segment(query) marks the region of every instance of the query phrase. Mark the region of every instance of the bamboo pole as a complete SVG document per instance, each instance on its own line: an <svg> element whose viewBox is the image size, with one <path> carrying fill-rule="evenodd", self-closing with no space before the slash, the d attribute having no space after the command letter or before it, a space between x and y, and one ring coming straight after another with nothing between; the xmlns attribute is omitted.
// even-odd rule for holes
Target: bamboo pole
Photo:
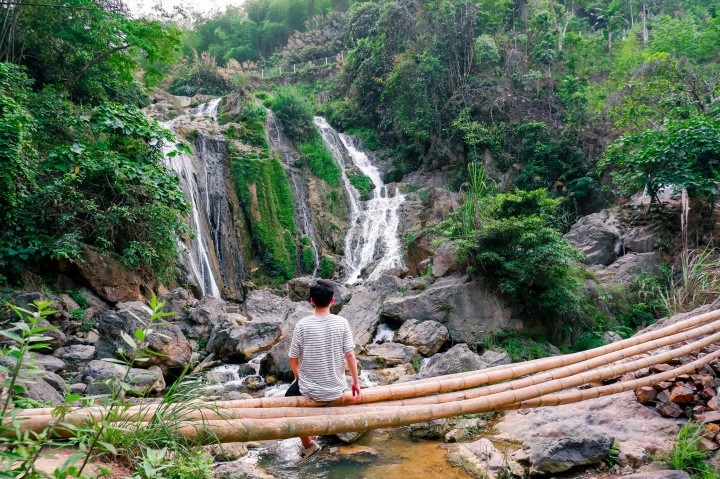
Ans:
<svg viewBox="0 0 720 479"><path fill-rule="evenodd" d="M436 395L422 396L406 399L371 404L382 407L433 404L470 399L500 392L532 386L550 380L569 376L654 350L704 335L717 330L720 325L720 321L627 348L613 353L572 364L564 367L514 380L466 390ZM265 408L227 408L210 406L205 410L188 410L185 419L189 420L239 418L250 418L263 419L279 417L295 417L331 414L338 414L339 407L327 407L321 409L309 407ZM146 422L152 419L157 409L149 408L122 412L117 420L138 421ZM100 420L104 413L100 411L84 412L78 409L65 418L66 423L79 424L86 420ZM369 406L369 404L360 404L348 407ZM497 381L496 377L491 377L491 382ZM497 376L502 371L495 371ZM189 409L184 404L182 409ZM492 372L488 377L493 376Z"/></svg>
<svg viewBox="0 0 720 479"><path fill-rule="evenodd" d="M372 388L363 391L362 404L400 400L466 389L497 381L506 381L530 374L566 366L578 362L599 357L683 331L720 318L720 309L695 316L666 327L593 349L572 354L498 366L481 370L459 373L415 381ZM338 399L328 403L317 402L305 397L262 398L228 401L218 401L214 404L222 409L243 408L298 407L320 407L356 404L350 391ZM38 408L22 412L23 416L50 415L53 408ZM159 407L158 405L141 405L128 408L128 412L146 411L148 413ZM87 407L77 412L105 411L103 407Z"/></svg>

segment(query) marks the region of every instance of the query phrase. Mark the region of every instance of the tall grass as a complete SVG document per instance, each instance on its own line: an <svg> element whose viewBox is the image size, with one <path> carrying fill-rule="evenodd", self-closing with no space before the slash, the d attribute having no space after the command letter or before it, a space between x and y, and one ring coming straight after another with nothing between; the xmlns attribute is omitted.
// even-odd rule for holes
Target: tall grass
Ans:
<svg viewBox="0 0 720 479"><path fill-rule="evenodd" d="M673 469L685 471L694 479L718 479L718 471L708 463L709 452L699 450L698 445L702 438L703 424L690 422L681 428L678 434L675 446L668 454L665 461Z"/></svg>
<svg viewBox="0 0 720 479"><path fill-rule="evenodd" d="M720 292L720 251L714 248L707 248L696 250L686 250L681 253L679 270L673 276L667 289L660 291L660 296L664 305L670 314L676 314L692 310L715 300Z"/></svg>

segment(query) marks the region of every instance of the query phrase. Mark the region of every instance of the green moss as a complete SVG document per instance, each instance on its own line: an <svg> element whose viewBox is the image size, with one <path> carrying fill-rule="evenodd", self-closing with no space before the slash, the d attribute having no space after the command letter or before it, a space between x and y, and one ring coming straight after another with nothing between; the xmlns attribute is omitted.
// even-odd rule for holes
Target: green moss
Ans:
<svg viewBox="0 0 720 479"><path fill-rule="evenodd" d="M335 267L335 263L333 259L329 257L323 257L320 261L319 268L318 272L321 278L328 279L332 277L334 273Z"/></svg>
<svg viewBox="0 0 720 479"><path fill-rule="evenodd" d="M370 199L370 193L375 187L371 179L367 176L363 174L348 174L348 179L357 190L361 193L363 200L367 200Z"/></svg>
<svg viewBox="0 0 720 479"><path fill-rule="evenodd" d="M328 151L319 135L314 130L310 140L300 143L299 148L301 153L313 175L321 179L331 186L339 186L341 174L340 169L334 160L330 152Z"/></svg>
<svg viewBox="0 0 720 479"><path fill-rule="evenodd" d="M279 160L270 156L264 137L263 123L256 121L244 123L234 132L242 141L265 147L251 151L240 151L230 144L231 166L235 178L238 197L245 214L249 220L253 246L262 266L261 276L270 278L289 279L294 276L297 256L297 247L295 243L296 226L294 220L294 201L284 168Z"/></svg>

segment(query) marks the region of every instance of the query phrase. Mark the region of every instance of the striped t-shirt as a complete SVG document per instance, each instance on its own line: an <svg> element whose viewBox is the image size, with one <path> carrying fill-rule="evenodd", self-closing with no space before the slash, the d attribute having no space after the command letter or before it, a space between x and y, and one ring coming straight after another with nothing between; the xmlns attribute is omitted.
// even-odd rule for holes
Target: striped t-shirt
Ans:
<svg viewBox="0 0 720 479"><path fill-rule="evenodd" d="M289 358L299 358L299 388L302 395L318 401L331 401L340 397L348 386L345 374L345 353L353 350L355 346L348 322L345 318L333 314L323 315L317 315L313 314L300 320L295 327L289 351Z"/></svg>

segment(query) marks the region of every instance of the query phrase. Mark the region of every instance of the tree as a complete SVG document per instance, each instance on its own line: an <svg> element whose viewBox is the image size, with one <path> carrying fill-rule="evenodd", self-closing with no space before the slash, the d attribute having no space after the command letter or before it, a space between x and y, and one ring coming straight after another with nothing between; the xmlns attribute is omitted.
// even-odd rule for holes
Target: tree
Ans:
<svg viewBox="0 0 720 479"><path fill-rule="evenodd" d="M628 194L645 189L651 199L651 203L659 202L658 193L662 188L671 187L676 191L686 189L690 196L715 197L720 180L720 123L717 117L698 115L690 119L682 121L671 121L661 129L647 129L637 133L624 136L614 142L608 149L600 166L604 168L612 168L612 175L621 193Z"/></svg>

